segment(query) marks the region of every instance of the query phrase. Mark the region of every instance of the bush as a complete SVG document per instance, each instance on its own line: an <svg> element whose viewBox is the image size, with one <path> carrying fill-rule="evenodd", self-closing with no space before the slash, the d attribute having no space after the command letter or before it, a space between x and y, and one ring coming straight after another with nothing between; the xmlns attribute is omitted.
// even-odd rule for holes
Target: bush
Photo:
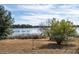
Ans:
<svg viewBox="0 0 79 59"><path fill-rule="evenodd" d="M56 20L56 18L53 18L50 23L50 28L49 29L45 29L45 32L50 39L51 40L52 40L56 41L58 45L61 45L62 42L67 40L69 36L74 36L76 33L75 27L73 27L73 23L69 21L67 21L63 19L60 21Z"/></svg>

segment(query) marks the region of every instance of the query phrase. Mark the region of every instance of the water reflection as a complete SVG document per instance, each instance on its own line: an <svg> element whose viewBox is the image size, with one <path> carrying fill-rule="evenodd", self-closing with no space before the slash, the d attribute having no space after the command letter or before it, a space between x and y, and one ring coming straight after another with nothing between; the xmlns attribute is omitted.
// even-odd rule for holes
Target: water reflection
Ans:
<svg viewBox="0 0 79 59"><path fill-rule="evenodd" d="M15 28L17 29L13 29L13 33L12 36L14 36L24 34L26 35L31 34L41 34L42 32L38 29L40 28Z"/></svg>

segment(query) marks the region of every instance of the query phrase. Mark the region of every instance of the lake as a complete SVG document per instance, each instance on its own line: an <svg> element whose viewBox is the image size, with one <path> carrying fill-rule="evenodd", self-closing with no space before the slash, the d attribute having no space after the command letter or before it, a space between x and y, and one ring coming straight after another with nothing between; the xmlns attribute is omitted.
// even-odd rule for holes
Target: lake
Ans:
<svg viewBox="0 0 79 59"><path fill-rule="evenodd" d="M31 34L35 34L39 35L43 32L40 31L40 28L15 28L14 27L13 32L11 36L16 36L24 34L25 35ZM79 35L79 28L76 29L76 30Z"/></svg>
<svg viewBox="0 0 79 59"><path fill-rule="evenodd" d="M31 34L35 34L39 35L43 32L40 31L40 28L14 28L13 31L12 36L16 36L24 34L25 35Z"/></svg>

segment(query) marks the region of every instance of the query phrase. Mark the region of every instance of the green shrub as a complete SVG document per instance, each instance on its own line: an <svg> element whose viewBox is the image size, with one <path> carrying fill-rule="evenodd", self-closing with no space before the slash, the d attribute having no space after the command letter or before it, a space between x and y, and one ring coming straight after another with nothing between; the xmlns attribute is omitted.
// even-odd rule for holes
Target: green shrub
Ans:
<svg viewBox="0 0 79 59"><path fill-rule="evenodd" d="M55 18L53 18L50 23L50 28L49 29L45 29L45 31L44 31L50 39L51 40L52 40L56 41L59 46L62 42L67 40L69 36L74 36L76 33L75 27L73 27L73 23L69 21L67 21L63 19L59 21Z"/></svg>

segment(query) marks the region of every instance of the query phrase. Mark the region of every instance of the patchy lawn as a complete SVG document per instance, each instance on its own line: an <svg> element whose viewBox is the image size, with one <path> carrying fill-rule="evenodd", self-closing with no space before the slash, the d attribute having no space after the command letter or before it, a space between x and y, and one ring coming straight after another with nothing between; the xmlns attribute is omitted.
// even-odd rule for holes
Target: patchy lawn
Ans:
<svg viewBox="0 0 79 59"><path fill-rule="evenodd" d="M56 45L56 42L52 41L50 41L47 39L13 39L1 40L0 43L0 53L8 53L15 54L22 53L20 54L24 53L26 54L29 53L35 53L48 54L54 53L55 54L64 54L62 53L66 54L70 54L71 53L72 54L78 52L79 52L79 39L78 38L74 38L73 40L68 42L67 44L63 44L60 46Z"/></svg>

